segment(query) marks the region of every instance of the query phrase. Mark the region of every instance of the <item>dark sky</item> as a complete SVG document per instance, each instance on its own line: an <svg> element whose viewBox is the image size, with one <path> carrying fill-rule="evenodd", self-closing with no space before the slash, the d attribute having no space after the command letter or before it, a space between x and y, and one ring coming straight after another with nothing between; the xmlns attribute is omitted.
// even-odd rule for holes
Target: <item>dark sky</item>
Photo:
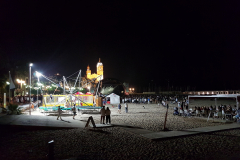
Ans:
<svg viewBox="0 0 240 160"><path fill-rule="evenodd" d="M236 1L212 1L208 0L196 1L187 1L151 2L145 1L142 3L138 1L131 2L111 1L85 3L71 3L68 1L15 1L0 1L0 46L1 54L8 54L13 60L34 63L33 70L38 70L47 75L57 73L67 76L82 68L84 76L89 63L92 72L96 72L96 64L101 57L104 67L104 77L110 77L117 78L124 82L128 82L133 86L148 86L149 82L152 82L162 86L166 86L168 79L171 86L187 86L196 87L196 90L240 89L240 83L238 82L240 77L239 55L240 47L240 13L239 8L240 2Z"/></svg>

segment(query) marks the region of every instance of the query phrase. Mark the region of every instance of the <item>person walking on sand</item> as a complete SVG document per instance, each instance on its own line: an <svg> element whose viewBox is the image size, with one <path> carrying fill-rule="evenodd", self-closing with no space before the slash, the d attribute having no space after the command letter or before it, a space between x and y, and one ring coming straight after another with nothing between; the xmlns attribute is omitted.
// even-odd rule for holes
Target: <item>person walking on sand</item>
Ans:
<svg viewBox="0 0 240 160"><path fill-rule="evenodd" d="M61 111L60 106L58 106L58 114L57 121L60 116L61 121L62 120L61 116L62 110Z"/></svg>
<svg viewBox="0 0 240 160"><path fill-rule="evenodd" d="M101 124L106 124L104 123L105 119L105 113L106 115L105 111L105 107L104 105L100 111L101 117L100 125Z"/></svg>
<svg viewBox="0 0 240 160"><path fill-rule="evenodd" d="M75 103L73 109L72 107L73 115L73 119L75 119L76 113L76 109L75 105L76 105Z"/></svg>
<svg viewBox="0 0 240 160"><path fill-rule="evenodd" d="M125 103L125 110L127 114L128 112L128 105L129 104Z"/></svg>
<svg viewBox="0 0 240 160"><path fill-rule="evenodd" d="M119 102L118 109L118 113L121 114L121 104Z"/></svg>
<svg viewBox="0 0 240 160"><path fill-rule="evenodd" d="M111 124L111 120L110 116L111 112L109 108L110 107L107 107L105 112L106 116L106 124Z"/></svg>

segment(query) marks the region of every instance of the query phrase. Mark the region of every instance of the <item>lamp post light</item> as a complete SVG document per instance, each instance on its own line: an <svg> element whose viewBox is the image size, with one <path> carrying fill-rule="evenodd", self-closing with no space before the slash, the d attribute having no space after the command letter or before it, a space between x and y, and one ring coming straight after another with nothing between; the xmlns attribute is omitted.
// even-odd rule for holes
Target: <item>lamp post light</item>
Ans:
<svg viewBox="0 0 240 160"><path fill-rule="evenodd" d="M20 88L21 90L21 94L22 96L22 84L26 85L25 82L25 81L17 79L17 83L19 83L21 84Z"/></svg>
<svg viewBox="0 0 240 160"><path fill-rule="evenodd" d="M22 84L25 84L25 81L17 79L17 83L20 83L21 85L20 89L21 88L22 90Z"/></svg>
<svg viewBox="0 0 240 160"><path fill-rule="evenodd" d="M131 94L132 93L134 92L134 88L129 88Z"/></svg>
<svg viewBox="0 0 240 160"><path fill-rule="evenodd" d="M34 64L30 63L29 66L29 115L31 115L31 66Z"/></svg>

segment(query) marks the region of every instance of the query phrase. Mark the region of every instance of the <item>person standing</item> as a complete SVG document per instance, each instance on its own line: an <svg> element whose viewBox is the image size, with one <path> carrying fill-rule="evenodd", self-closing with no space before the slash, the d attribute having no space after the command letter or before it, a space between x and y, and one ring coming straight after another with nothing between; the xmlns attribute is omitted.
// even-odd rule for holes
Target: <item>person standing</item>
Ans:
<svg viewBox="0 0 240 160"><path fill-rule="evenodd" d="M110 116L111 112L109 108L110 107L107 107L105 112L106 118L106 124L111 124L111 120Z"/></svg>
<svg viewBox="0 0 240 160"><path fill-rule="evenodd" d="M52 94L50 94L50 101L52 101Z"/></svg>
<svg viewBox="0 0 240 160"><path fill-rule="evenodd" d="M105 113L106 115L105 111L105 107L104 105L100 111L101 116L101 120L100 123L102 124L106 124L104 123L105 119Z"/></svg>
<svg viewBox="0 0 240 160"><path fill-rule="evenodd" d="M182 100L181 109L184 110L184 106L185 102L183 101Z"/></svg>
<svg viewBox="0 0 240 160"><path fill-rule="evenodd" d="M179 100L177 103L178 104L178 108L180 108L181 107L180 102Z"/></svg>
<svg viewBox="0 0 240 160"><path fill-rule="evenodd" d="M73 119L75 119L76 113L76 106L75 105L76 105L75 103L73 108L72 107L73 115Z"/></svg>
<svg viewBox="0 0 240 160"><path fill-rule="evenodd" d="M129 104L125 103L125 110L127 114L128 112L128 105Z"/></svg>
<svg viewBox="0 0 240 160"><path fill-rule="evenodd" d="M32 110L34 110L34 106L32 102L31 105Z"/></svg>
<svg viewBox="0 0 240 160"><path fill-rule="evenodd" d="M240 117L240 107L239 109L235 111L235 116L233 116L234 121L237 121Z"/></svg>
<svg viewBox="0 0 240 160"><path fill-rule="evenodd" d="M61 121L62 120L61 116L62 110L61 111L60 106L58 106L58 114L57 121L60 116Z"/></svg>
<svg viewBox="0 0 240 160"><path fill-rule="evenodd" d="M70 107L70 104L68 100L67 101L65 106L68 108Z"/></svg>
<svg viewBox="0 0 240 160"><path fill-rule="evenodd" d="M121 114L121 104L119 102L118 109L118 113Z"/></svg>

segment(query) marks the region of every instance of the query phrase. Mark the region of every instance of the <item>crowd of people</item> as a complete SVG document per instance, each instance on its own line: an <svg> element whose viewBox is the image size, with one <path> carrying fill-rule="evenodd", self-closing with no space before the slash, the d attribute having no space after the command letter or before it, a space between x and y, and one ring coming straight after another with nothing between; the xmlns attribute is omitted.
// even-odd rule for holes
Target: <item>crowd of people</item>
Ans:
<svg viewBox="0 0 240 160"><path fill-rule="evenodd" d="M155 104L162 103L162 101L167 102L165 101L170 101L175 103L175 101L178 101L178 98L184 98L181 96L182 97L176 96L171 96L155 95L140 95L142 96L134 95L131 95L127 96L121 97L121 102L124 103L124 102L131 103L136 103L140 104L138 103L149 104Z"/></svg>
<svg viewBox="0 0 240 160"><path fill-rule="evenodd" d="M177 104L177 107L174 107L174 115L178 115L191 116L196 115L194 116L210 117L226 119L230 119L232 118L236 120L240 120L240 109L237 110L236 104L234 107L233 107L229 105L211 106L207 107L206 106L189 108L189 103L187 97L183 96L173 96L153 95L155 96L143 95L140 96L136 95L132 95L128 96L122 97L121 98L122 103L131 103L156 104L160 104L165 107L167 106L167 102L173 104Z"/></svg>
<svg viewBox="0 0 240 160"><path fill-rule="evenodd" d="M200 107L195 106L195 107L189 109L188 107L188 103L187 105L179 105L182 103L178 103L178 107L174 107L174 110L173 115L177 115L190 116L194 115L197 116L217 118L227 119L231 119L238 120L240 117L240 107L238 110L235 104L233 108L231 105L228 105L210 106L208 107L204 106Z"/></svg>
<svg viewBox="0 0 240 160"><path fill-rule="evenodd" d="M240 110L239 108L237 111L236 106L233 107L229 105L218 105L220 106L215 106L205 107L207 106L199 107L195 106L192 111L196 113L197 116L200 116L201 115L206 117L207 116L219 118L223 118L222 119L234 117L235 119L239 118L239 114Z"/></svg>
<svg viewBox="0 0 240 160"><path fill-rule="evenodd" d="M16 96L12 98L11 97L11 102L15 103L19 103L24 104L25 103L29 103L29 96ZM34 96L31 96L31 102L36 102L38 98L39 101L42 101L42 95L40 95L37 97L36 95L32 95Z"/></svg>

